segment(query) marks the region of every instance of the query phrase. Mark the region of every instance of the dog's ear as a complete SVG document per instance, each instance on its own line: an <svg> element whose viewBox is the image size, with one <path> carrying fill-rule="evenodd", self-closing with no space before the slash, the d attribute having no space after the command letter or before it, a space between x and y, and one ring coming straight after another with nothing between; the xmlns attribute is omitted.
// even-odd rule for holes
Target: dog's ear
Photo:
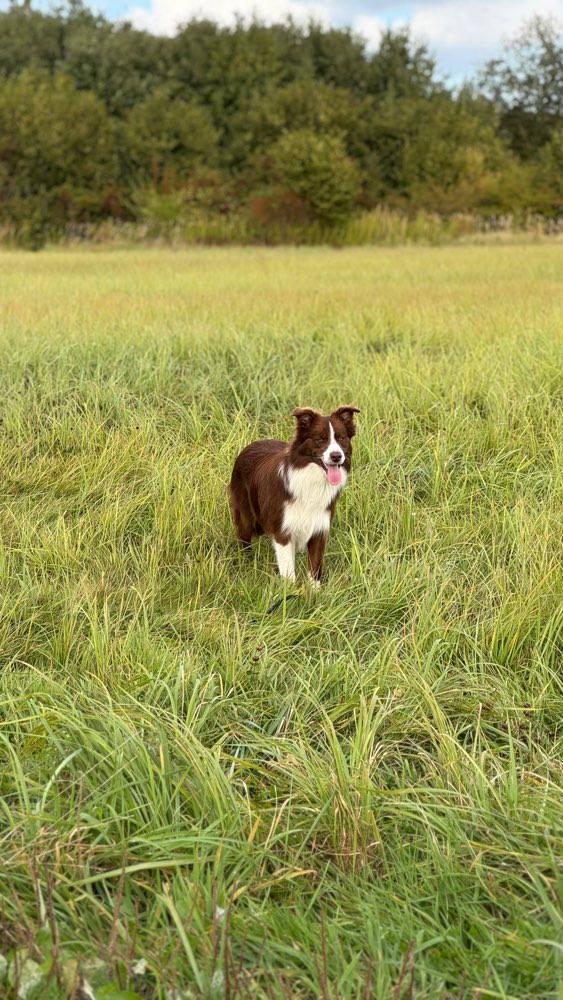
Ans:
<svg viewBox="0 0 563 1000"><path fill-rule="evenodd" d="M310 408L297 408L293 410L291 415L297 419L297 427L298 433L305 433L309 430L314 419L318 415L316 411Z"/></svg>
<svg viewBox="0 0 563 1000"><path fill-rule="evenodd" d="M356 431L354 418L354 414L360 412L359 408L352 405L345 405L347 406L342 406L335 410L332 415L341 419L345 426L347 433L350 438L355 435Z"/></svg>

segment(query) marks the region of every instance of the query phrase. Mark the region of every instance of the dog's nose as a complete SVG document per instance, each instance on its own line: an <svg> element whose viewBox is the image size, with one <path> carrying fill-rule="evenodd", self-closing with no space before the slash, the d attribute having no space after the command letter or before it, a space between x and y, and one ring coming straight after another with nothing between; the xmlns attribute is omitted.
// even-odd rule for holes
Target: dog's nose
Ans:
<svg viewBox="0 0 563 1000"><path fill-rule="evenodd" d="M338 452L334 451L330 453L330 460L335 464L340 464L340 462L343 457L341 453L342 452Z"/></svg>

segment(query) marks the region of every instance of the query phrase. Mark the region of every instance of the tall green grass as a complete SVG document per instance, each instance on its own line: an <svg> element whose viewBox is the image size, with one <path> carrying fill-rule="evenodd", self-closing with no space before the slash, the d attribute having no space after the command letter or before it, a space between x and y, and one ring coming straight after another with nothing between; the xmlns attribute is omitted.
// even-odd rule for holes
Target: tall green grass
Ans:
<svg viewBox="0 0 563 1000"><path fill-rule="evenodd" d="M556 247L501 249L103 251L0 255L1 280L0 731L0 993L12 999L35 977L27 997L195 997L556 998L561 991L561 748L563 628L562 520L563 276ZM235 543L224 493L234 456L254 436L290 436L294 405L332 408L346 401L361 406L352 479L339 505L327 552L325 585L318 594L301 582L285 590L266 539L244 560Z"/></svg>
<svg viewBox="0 0 563 1000"><path fill-rule="evenodd" d="M37 251L46 244L133 247L173 246L179 249L194 246L237 246L385 247L507 244L528 243L561 243L563 220L529 212L481 215L470 212L456 212L446 215L424 210L408 211L381 206L355 215L342 224L330 226L319 221L302 222L256 219L249 210L223 214L195 208L186 203L183 192L160 194L149 190L141 200L138 221L106 220L96 223L76 223L59 230L43 231L32 224L18 230L0 224L0 247L18 246Z"/></svg>

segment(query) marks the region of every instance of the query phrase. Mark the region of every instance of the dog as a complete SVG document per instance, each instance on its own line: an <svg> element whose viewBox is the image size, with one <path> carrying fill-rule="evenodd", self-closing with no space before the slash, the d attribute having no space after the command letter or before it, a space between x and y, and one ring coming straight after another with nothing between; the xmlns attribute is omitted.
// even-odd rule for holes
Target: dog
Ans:
<svg viewBox="0 0 563 1000"><path fill-rule="evenodd" d="M356 432L354 415L360 412L356 406L345 405L325 416L310 408L296 408L291 415L297 420L295 437L288 443L275 439L259 440L247 446L236 458L229 487L229 497L236 533L243 547L248 550L253 536L266 535L272 539L280 575L289 580L295 580L295 555L307 547L309 580L320 587L325 549L337 498L346 484L350 472L352 449L351 440Z"/></svg>

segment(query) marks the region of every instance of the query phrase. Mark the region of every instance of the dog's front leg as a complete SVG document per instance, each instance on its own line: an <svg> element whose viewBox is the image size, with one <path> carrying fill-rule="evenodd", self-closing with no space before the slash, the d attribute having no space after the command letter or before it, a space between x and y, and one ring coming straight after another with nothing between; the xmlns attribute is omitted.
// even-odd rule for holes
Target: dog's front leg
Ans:
<svg viewBox="0 0 563 1000"><path fill-rule="evenodd" d="M322 533L310 539L307 545L308 553L308 563L309 579L319 588L322 574L324 555L328 537L326 533Z"/></svg>
<svg viewBox="0 0 563 1000"><path fill-rule="evenodd" d="M278 542L274 539L273 543L280 575L284 578L292 581L295 580L295 543L291 540L284 544Z"/></svg>

